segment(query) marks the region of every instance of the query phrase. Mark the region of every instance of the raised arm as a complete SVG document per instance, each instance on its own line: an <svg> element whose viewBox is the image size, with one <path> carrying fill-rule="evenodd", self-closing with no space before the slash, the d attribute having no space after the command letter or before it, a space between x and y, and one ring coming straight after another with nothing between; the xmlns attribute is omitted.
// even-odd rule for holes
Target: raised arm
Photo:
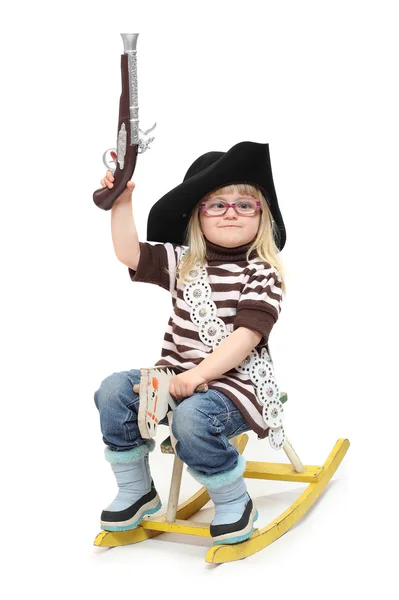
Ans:
<svg viewBox="0 0 399 600"><path fill-rule="evenodd" d="M140 255L140 246L133 216L132 203L132 194L136 184L132 181L128 181L125 189L112 206L111 219L111 227L112 237L115 253L118 259L124 264L130 268L136 270ZM113 188L114 177L109 169L101 182L103 187ZM114 159L116 159L116 153L111 153Z"/></svg>
<svg viewBox="0 0 399 600"><path fill-rule="evenodd" d="M122 263L136 271L140 256L140 249L138 237L133 215L132 202L132 195L128 189L125 197L125 191L114 204L111 210L111 227L114 250L117 257Z"/></svg>

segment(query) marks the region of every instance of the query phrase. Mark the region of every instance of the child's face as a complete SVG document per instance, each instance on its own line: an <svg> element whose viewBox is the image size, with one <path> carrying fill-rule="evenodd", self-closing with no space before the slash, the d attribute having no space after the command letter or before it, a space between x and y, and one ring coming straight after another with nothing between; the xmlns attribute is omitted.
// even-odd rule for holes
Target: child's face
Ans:
<svg viewBox="0 0 399 600"><path fill-rule="evenodd" d="M204 211L200 210L200 222L202 231L204 235L209 241L222 246L232 248L246 244L252 241L255 237L257 233L260 221L260 209L253 216L241 215L237 213L233 207L229 207L224 215L216 216L208 216ZM221 199L229 203L233 203L239 200L244 200L252 197L235 192L231 194L220 194L216 192L212 196L212 200Z"/></svg>

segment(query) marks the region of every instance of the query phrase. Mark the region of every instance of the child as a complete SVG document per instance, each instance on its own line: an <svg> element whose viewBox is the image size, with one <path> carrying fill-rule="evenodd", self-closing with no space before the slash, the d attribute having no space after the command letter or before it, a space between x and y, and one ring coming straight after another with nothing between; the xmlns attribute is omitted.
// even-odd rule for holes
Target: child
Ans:
<svg viewBox="0 0 399 600"><path fill-rule="evenodd" d="M258 513L246 489L244 478L245 460L228 439L252 428L261 440L266 437L269 429L263 418L264 390L258 376L259 354L271 364L268 348L268 336L279 315L285 286L282 266L276 257L285 245L286 234L273 183L268 144L240 142L226 152L209 152L199 157L188 170L182 183L162 197L150 210L146 238L160 243L139 242L133 219L131 200L135 184L131 182L113 205L111 216L113 244L118 259L127 266L132 280L158 285L171 293L173 309L164 337L161 358L155 365L170 365L182 371L171 379L169 392L179 402L173 413L172 432L177 441L176 453L188 466L189 473L207 489L215 507L215 516L209 528L214 544L237 543L250 537ZM102 511L101 528L112 532L137 527L144 515L160 510L161 503L150 473L148 456L155 446L154 441L141 438L137 423L139 398L132 387L139 382L140 369L110 374L95 393L95 402L99 412L106 457L114 471L119 491L113 502ZM111 188L113 177L108 170L101 183ZM200 383L208 383L208 392L193 393ZM278 392L276 381L269 379ZM160 423L167 424L166 416Z"/></svg>

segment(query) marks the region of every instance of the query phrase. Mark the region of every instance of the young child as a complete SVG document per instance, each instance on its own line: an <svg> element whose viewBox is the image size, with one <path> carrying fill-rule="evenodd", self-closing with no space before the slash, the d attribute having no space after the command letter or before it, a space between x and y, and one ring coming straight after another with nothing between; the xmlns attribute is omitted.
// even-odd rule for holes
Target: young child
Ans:
<svg viewBox="0 0 399 600"><path fill-rule="evenodd" d="M158 243L139 242L132 213L132 194L135 184L130 181L113 206L111 215L112 235L116 257L128 267L132 281L152 283L171 293L173 309L164 337L161 358L156 364L177 367L181 372L171 379L169 392L179 402L173 413L172 432L177 441L176 453L188 466L189 473L207 489L215 507L215 516L209 528L214 544L237 543L250 537L258 513L247 491L244 479L245 460L228 439L252 428L261 440L268 435L269 429L262 414L266 391L259 381L265 369L257 371L260 356L272 364L268 347L269 334L280 313L283 293L285 294L284 269L276 257L285 245L286 234L273 183L268 144L241 141L226 152L209 152L199 157L188 170L182 183L162 197L151 209L148 220L147 238ZM106 460L110 462L119 488L116 498L101 513L101 529L112 531L136 528L145 514L152 514L160 509L161 503L150 473L149 454L155 446L154 441L141 438L137 422L139 398L132 387L139 382L140 372L139 368L112 374L103 381L93 397L99 413ZM112 187L113 175L108 171L101 185ZM208 392L194 393L200 383L208 384ZM269 379L268 393L279 388L274 380ZM168 424L166 417L160 423Z"/></svg>

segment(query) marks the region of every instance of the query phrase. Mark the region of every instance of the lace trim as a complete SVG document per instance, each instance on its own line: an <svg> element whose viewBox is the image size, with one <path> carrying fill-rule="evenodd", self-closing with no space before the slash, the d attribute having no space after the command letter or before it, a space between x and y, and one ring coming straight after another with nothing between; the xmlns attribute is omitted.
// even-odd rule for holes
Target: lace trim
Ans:
<svg viewBox="0 0 399 600"><path fill-rule="evenodd" d="M269 441L273 449L279 450L283 447L285 440L285 434L283 426L284 408L280 398L280 390L275 378L273 362L266 348L262 348L259 354L255 347L246 358L235 368L241 373L247 374L254 385L257 401L262 407L262 414L264 422L270 427ZM217 307L212 298L212 289L210 284L206 267L197 262L194 267L184 279L183 296L186 303L190 308L190 319L198 328L199 337L204 344L213 348L218 347L230 334L223 320L216 316ZM187 252L186 248L181 255L181 261Z"/></svg>

